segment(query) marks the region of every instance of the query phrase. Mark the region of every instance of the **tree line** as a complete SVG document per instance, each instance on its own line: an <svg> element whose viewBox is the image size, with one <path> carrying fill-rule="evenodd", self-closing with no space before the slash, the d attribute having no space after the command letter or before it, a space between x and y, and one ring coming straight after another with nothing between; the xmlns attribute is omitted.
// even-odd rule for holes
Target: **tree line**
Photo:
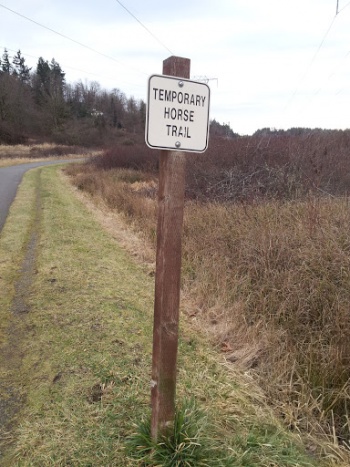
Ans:
<svg viewBox="0 0 350 467"><path fill-rule="evenodd" d="M11 57L5 48L0 61L0 144L12 144L43 140L64 144L84 146L98 146L113 143L122 136L129 142L143 140L146 112L146 103L133 97L128 97L120 90L116 88L110 91L103 89L97 81L85 82L80 81L72 84L66 82L65 73L58 62L53 57L50 62L40 57L34 69L28 67L20 50ZM321 129L293 128L286 130L279 130L272 128L263 128L256 131L252 137L298 136L325 132ZM210 123L210 136L228 140L241 136L232 130L229 124L212 119Z"/></svg>
<svg viewBox="0 0 350 467"><path fill-rule="evenodd" d="M91 146L106 143L126 133L135 135L143 133L146 115L146 103L142 100L137 100L133 97L128 97L117 88L111 91L103 90L97 81L86 83L81 81L71 84L66 82L65 74L60 65L54 58L50 62L40 57L34 69L28 67L20 50L11 58L6 48L0 60L0 142L9 144L22 143L32 140L50 140L63 144L74 144Z"/></svg>

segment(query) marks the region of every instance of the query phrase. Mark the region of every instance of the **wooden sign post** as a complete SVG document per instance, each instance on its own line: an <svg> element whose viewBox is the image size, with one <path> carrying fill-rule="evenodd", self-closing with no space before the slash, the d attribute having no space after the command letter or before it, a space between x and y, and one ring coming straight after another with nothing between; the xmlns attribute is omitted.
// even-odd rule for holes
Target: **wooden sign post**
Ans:
<svg viewBox="0 0 350 467"><path fill-rule="evenodd" d="M165 434L173 425L175 413L175 403L180 291L182 230L184 206L186 152L202 152L206 150L208 142L210 89L207 85L189 80L190 74L190 59L172 56L163 62L163 75L152 75L149 80L148 101L146 129L146 143L152 148L160 149L157 241L153 343L153 352L151 390L152 412L151 433L154 440Z"/></svg>
<svg viewBox="0 0 350 467"><path fill-rule="evenodd" d="M185 153L176 151L160 151L158 206L157 245L155 289L152 374L151 391L152 413L151 432L153 439L157 439L160 434L164 434L174 421L175 407L176 375L180 290L181 262L181 248L184 202L185 180ZM163 62L163 74L185 78L190 78L190 60L172 56Z"/></svg>

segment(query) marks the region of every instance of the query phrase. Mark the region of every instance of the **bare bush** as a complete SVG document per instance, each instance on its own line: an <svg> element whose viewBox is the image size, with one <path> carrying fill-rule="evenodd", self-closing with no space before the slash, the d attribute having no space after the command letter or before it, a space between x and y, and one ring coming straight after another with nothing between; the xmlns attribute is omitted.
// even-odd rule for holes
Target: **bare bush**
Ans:
<svg viewBox="0 0 350 467"><path fill-rule="evenodd" d="M98 169L108 170L116 168L123 168L136 170L140 171L155 172L158 166L158 155L146 146L139 144L126 144L122 145L119 145L105 150L102 156L99 156L93 159L92 164Z"/></svg>
<svg viewBox="0 0 350 467"><path fill-rule="evenodd" d="M187 162L186 197L193 200L222 202L251 201L278 199L291 200L305 198L311 193L322 195L347 195L350 191L350 131L317 131L295 136L287 134L270 137L238 137L229 139L212 138L208 150L203 154L188 154ZM104 152L103 156L95 160L95 166L106 170L116 167L128 168L156 173L158 166L158 153L153 151L142 143L129 146L114 146Z"/></svg>
<svg viewBox="0 0 350 467"><path fill-rule="evenodd" d="M349 161L350 157L350 131L322 131L298 136L283 135L271 137L245 137L230 139L212 139L208 151L204 154L190 155L188 159L187 182L187 196L192 199L197 199L203 201L248 201L260 199L298 199L312 193L337 195L349 193L350 183Z"/></svg>

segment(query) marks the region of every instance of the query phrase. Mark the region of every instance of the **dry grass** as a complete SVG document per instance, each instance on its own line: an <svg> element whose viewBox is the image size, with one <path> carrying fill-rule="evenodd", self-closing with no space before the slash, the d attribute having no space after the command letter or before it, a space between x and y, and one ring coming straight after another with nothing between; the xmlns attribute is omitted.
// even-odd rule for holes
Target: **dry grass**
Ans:
<svg viewBox="0 0 350 467"><path fill-rule="evenodd" d="M74 196L58 173L59 168L46 168L39 171L31 171L24 179L1 240L1 260L5 259L10 273L14 267L7 253L9 246L15 259L24 241L21 219L26 216L25 228L30 230L31 211L28 207L33 201L27 194L32 193L34 184L41 202L36 228L40 229L40 241L38 245L35 280L29 295L30 313L13 318L24 333L17 342L19 350L18 368L12 368L4 375L0 364L2 382L16 384L26 393L26 404L19 418L18 429L7 437L13 441L0 463L5 466L126 466L140 466L139 462L128 458L125 449L125 440L134 430L133 426L149 413L153 282L99 225ZM294 466L341 465L343 453L326 451L323 458L318 457L320 447L309 441L306 452L298 436L284 429L266 404L266 399L252 377L237 368L227 368L203 337L189 326L190 318L181 321L177 395L178 402L194 397L200 409L205 411L210 427L206 434L231 455L230 467L246 465L280 467ZM2 275L4 290L9 291L12 279L7 273ZM11 296L0 310L1 317L7 314Z"/></svg>
<svg viewBox="0 0 350 467"><path fill-rule="evenodd" d="M301 203L269 203L256 206L225 206L188 204L186 211L184 249L184 286L196 300L196 316L210 332L211 338L232 363L243 362L254 370L259 377L264 388L290 427L296 429L320 427L329 434L336 432L340 442L348 442L350 430L348 423L349 386L350 322L348 307L350 292L350 235L347 227L350 221L348 199L330 200L311 199Z"/></svg>
<svg viewBox="0 0 350 467"><path fill-rule="evenodd" d="M0 159L7 158L23 158L21 159L28 158L28 160L33 152L42 151L46 151L51 150L56 146L48 143L33 145L6 145L4 144L0 145Z"/></svg>
<svg viewBox="0 0 350 467"><path fill-rule="evenodd" d="M0 145L0 167L5 167L11 165L16 165L39 160L50 160L60 158L70 158L86 156L94 156L98 158L100 151L96 150L90 150L76 146L71 146L57 145L49 143L42 143L44 144L20 145Z"/></svg>
<svg viewBox="0 0 350 467"><path fill-rule="evenodd" d="M74 185L80 190L100 199L110 208L116 208L138 231L143 230L148 238L152 238L152 242L155 244L156 229L154 220L156 216L157 208L154 198L157 188L156 177L152 174L145 172L128 169L116 169L104 170L96 172L93 164L85 164L83 170L80 169L74 165L66 168L66 173L74 177Z"/></svg>
<svg viewBox="0 0 350 467"><path fill-rule="evenodd" d="M258 378L275 409L290 429L313 435L324 435L335 448L349 444L350 429L348 412L349 396L350 317L348 311L350 292L350 236L348 227L350 219L348 198L320 198L310 195L301 201L277 201L229 204L186 202L183 250L183 289L187 298L185 311L196 326L205 331L217 350L225 354L228 365L243 366ZM95 171L94 167L77 168L81 173L75 175L75 182L78 187L102 198L111 208L123 213L125 219L154 245L155 234L156 202L154 198L154 177L144 172L121 170ZM144 188L135 190L135 184Z"/></svg>

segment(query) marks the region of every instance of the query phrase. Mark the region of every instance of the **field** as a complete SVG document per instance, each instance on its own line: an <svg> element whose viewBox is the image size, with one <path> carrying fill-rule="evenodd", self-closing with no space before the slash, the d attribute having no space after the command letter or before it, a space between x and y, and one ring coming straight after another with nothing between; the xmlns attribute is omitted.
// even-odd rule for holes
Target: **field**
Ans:
<svg viewBox="0 0 350 467"><path fill-rule="evenodd" d="M140 466L140 462L129 454L126 443L139 424L149 415L153 296L152 253L145 248L140 252L140 236L133 236L124 225L120 216L102 206L94 207L88 199L77 196L57 167L33 170L25 177L2 234L0 244L0 281L2 293L0 297L0 333L1 355L7 357L0 360L2 405L17 412L11 424L1 425L1 465L22 467L95 466ZM252 375L238 367L229 366L207 340L202 332L195 332L195 319L187 308L181 320L179 367L177 393L178 406L191 407L186 401L193 399L204 416L195 437L208 452L207 440L213 448L206 456L206 466L313 466L348 465L348 453L336 447L327 439L303 438L284 427L276 417ZM25 308L17 308L18 284L23 272L22 264L27 251L31 252L28 287L30 292L24 298ZM36 240L34 244L30 241L34 233Z"/></svg>
<svg viewBox="0 0 350 467"><path fill-rule="evenodd" d="M184 424L190 422L191 443L201 448L208 466L350 466L349 435L349 274L349 140L347 132L315 133L290 137L213 139L206 154L188 156L183 249L180 339L177 406L185 410ZM56 167L37 169L25 177L0 239L0 337L1 353L0 368L2 396L0 458L3 466L141 466L127 447L149 415L153 297L157 204L158 164L157 154L138 144L119 146L95 155L88 163L67 166L63 173ZM36 157L55 157L67 147L35 148ZM31 279L24 284L30 292L21 302L21 279L26 267ZM28 154L32 148L14 147L13 157ZM170 465L168 456L155 465Z"/></svg>
<svg viewBox="0 0 350 467"><path fill-rule="evenodd" d="M349 348L350 326L348 308L350 293L349 174L350 132L316 132L297 135L213 140L207 154L188 156L183 252L183 295L187 300L183 311L192 321L194 327L204 333L217 351L224 354L229 365L245 369L258 381L276 413L290 430L314 436L323 436L336 446L348 449L350 436L349 403ZM69 171L75 186L122 214L125 221L154 247L157 204L157 156L143 146L114 148L91 163Z"/></svg>

